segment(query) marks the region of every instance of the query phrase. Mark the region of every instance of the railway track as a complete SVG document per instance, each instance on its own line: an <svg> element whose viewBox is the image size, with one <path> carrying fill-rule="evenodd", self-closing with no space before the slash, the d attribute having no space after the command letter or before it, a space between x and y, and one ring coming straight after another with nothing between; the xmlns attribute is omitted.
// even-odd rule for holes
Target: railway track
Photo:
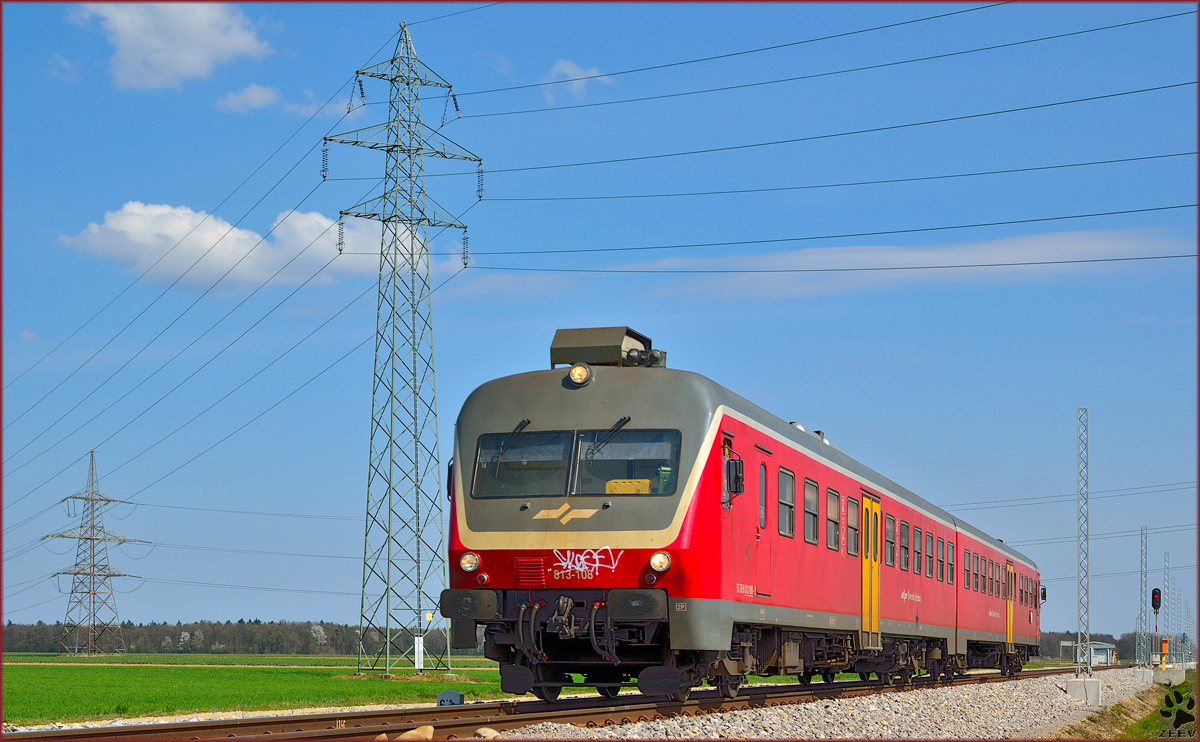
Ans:
<svg viewBox="0 0 1200 742"><path fill-rule="evenodd" d="M488 727L502 732L544 722L567 723L590 726L604 726L640 721L727 712L739 709L810 702L824 699L899 692L951 685L970 685L1010 680L997 672L972 674L954 679L951 683L919 680L905 686L882 686L877 682L837 682L832 684L751 686L743 688L736 699L724 699L714 690L694 690L688 702L655 700L651 697L630 695L611 699L601 697L569 699L551 703L535 700L484 702L465 705L272 717L261 717L195 722L163 723L114 727L78 728L4 734L9 740L54 739L112 740L133 739L191 740L236 737L240 740L321 739L373 738L384 733L390 738L424 725L434 726L434 739L459 739L473 736L478 728ZM1017 679L1071 673L1072 668L1048 668L1023 671ZM1121 669L1128 665L1119 665L1100 669Z"/></svg>

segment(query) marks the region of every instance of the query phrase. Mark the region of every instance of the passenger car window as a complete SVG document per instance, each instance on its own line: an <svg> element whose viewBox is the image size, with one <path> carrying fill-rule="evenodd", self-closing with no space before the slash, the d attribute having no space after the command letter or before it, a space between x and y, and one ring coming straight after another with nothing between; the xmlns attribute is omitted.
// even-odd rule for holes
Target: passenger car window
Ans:
<svg viewBox="0 0 1200 742"><path fill-rule="evenodd" d="M913 554L912 570L915 575L921 575L923 568L923 559L922 552L923 534L921 529L914 527L912 544Z"/></svg>
<svg viewBox="0 0 1200 742"><path fill-rule="evenodd" d="M852 498L847 498L847 505L846 525L847 529L847 555L856 556L859 554L859 527L858 525L860 517L859 505L858 501Z"/></svg>
<svg viewBox="0 0 1200 742"><path fill-rule="evenodd" d="M804 540L815 545L818 541L818 505L819 487L816 482L806 479L804 485Z"/></svg>
<svg viewBox="0 0 1200 742"><path fill-rule="evenodd" d="M926 532L926 565L925 570L927 578L934 578L934 539L933 534Z"/></svg>
<svg viewBox="0 0 1200 742"><path fill-rule="evenodd" d="M909 523L901 521L900 526L900 569L904 570L908 570L909 566L910 556Z"/></svg>
<svg viewBox="0 0 1200 742"><path fill-rule="evenodd" d="M937 543L937 579L940 581L944 581L946 571L945 554L945 542L943 538L938 538Z"/></svg>
<svg viewBox="0 0 1200 742"><path fill-rule="evenodd" d="M978 592L980 589L980 557L977 553L972 555L973 567L973 590Z"/></svg>
<svg viewBox="0 0 1200 742"><path fill-rule="evenodd" d="M840 497L837 492L827 488L827 505L826 509L827 521L826 538L827 548L840 552Z"/></svg>
<svg viewBox="0 0 1200 742"><path fill-rule="evenodd" d="M885 542L884 559L887 566L895 566L895 520L893 515L887 515L885 518Z"/></svg>
<svg viewBox="0 0 1200 742"><path fill-rule="evenodd" d="M948 542L947 547L947 583L953 585L955 581L955 544L952 542Z"/></svg>
<svg viewBox="0 0 1200 742"><path fill-rule="evenodd" d="M795 517L795 481L794 474L780 467L778 493L779 497L778 524L779 533L790 538L794 537Z"/></svg>

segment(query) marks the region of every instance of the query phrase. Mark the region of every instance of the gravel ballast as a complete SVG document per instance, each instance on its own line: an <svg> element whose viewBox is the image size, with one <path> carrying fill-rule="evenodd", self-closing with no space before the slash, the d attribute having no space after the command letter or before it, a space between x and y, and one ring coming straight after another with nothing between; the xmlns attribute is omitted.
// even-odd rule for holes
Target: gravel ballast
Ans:
<svg viewBox="0 0 1200 742"><path fill-rule="evenodd" d="M1064 689L1070 674L977 685L934 688L861 697L825 700L786 706L732 711L725 713L594 728L548 723L535 725L504 733L504 738L551 738L659 739L720 738L965 738L992 739L1040 737L1081 719L1097 709L1068 697ZM1148 687L1148 683L1136 680L1132 669L1099 671L1105 706Z"/></svg>

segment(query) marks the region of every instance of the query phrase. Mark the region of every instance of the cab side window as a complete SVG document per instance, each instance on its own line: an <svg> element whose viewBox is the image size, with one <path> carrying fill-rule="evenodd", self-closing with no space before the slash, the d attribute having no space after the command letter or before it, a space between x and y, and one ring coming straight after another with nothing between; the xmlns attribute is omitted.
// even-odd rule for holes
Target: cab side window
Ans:
<svg viewBox="0 0 1200 742"><path fill-rule="evenodd" d="M759 524L760 528L765 528L767 519L767 468L765 463L760 463L760 483Z"/></svg>

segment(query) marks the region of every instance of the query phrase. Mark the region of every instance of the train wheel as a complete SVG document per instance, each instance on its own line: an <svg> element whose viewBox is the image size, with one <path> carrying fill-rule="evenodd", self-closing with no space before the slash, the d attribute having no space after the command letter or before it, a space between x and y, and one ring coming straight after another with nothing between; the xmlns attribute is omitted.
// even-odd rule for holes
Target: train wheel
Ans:
<svg viewBox="0 0 1200 742"><path fill-rule="evenodd" d="M538 699L549 702L554 701L559 697L562 687L554 686L552 687L535 687L531 690Z"/></svg>
<svg viewBox="0 0 1200 742"><path fill-rule="evenodd" d="M674 692L671 696L672 699L678 702L685 702L690 698L691 687L681 687L680 689Z"/></svg>
<svg viewBox="0 0 1200 742"><path fill-rule="evenodd" d="M821 674L823 682L827 684L832 684L835 680L836 673L832 671L826 671Z"/></svg>
<svg viewBox="0 0 1200 742"><path fill-rule="evenodd" d="M902 670L899 674L899 685L907 685L911 684L912 680L912 670Z"/></svg>
<svg viewBox="0 0 1200 742"><path fill-rule="evenodd" d="M736 697L741 683L740 677L736 676L731 676L723 675L718 677L717 683L718 691L723 698L732 699Z"/></svg>
<svg viewBox="0 0 1200 742"><path fill-rule="evenodd" d="M602 697L611 698L616 698L620 692L620 686L598 686L596 689Z"/></svg>
<svg viewBox="0 0 1200 742"><path fill-rule="evenodd" d="M806 686L810 685L812 678L812 674L808 673L801 673L796 676L799 683Z"/></svg>
<svg viewBox="0 0 1200 742"><path fill-rule="evenodd" d="M859 672L858 675L861 681L868 681L870 678L870 672Z"/></svg>

